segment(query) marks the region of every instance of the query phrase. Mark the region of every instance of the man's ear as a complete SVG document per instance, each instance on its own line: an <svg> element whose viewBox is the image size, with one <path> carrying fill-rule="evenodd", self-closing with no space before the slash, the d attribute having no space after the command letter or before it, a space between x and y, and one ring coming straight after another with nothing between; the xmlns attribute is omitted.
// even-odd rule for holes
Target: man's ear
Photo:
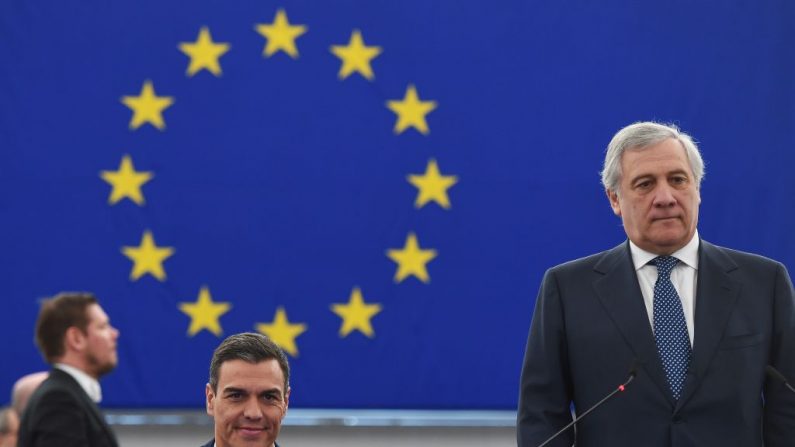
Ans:
<svg viewBox="0 0 795 447"><path fill-rule="evenodd" d="M621 217L621 211L617 193L611 190L607 189L605 191L608 198L610 202L611 207L615 215Z"/></svg>
<svg viewBox="0 0 795 447"><path fill-rule="evenodd" d="M85 349L86 341L86 334L76 326L71 326L66 330L64 338L64 343L67 350L77 351L79 352Z"/></svg>
<svg viewBox="0 0 795 447"><path fill-rule="evenodd" d="M208 382L205 389L206 399L206 411L209 416L214 416L214 404L215 394L210 384Z"/></svg>
<svg viewBox="0 0 795 447"><path fill-rule="evenodd" d="M289 385L285 393L284 400L284 411L282 417L284 417L285 416L289 406L289 399L291 391L291 387L290 389Z"/></svg>

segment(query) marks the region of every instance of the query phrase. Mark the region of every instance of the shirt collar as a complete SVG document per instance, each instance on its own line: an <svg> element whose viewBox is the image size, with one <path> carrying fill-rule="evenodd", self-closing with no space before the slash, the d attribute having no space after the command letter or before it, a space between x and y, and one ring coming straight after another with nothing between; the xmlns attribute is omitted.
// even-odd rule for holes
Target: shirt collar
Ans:
<svg viewBox="0 0 795 447"><path fill-rule="evenodd" d="M217 447L217 443L215 440L213 443L213 447ZM273 446L275 447L279 447L279 445L278 444L274 442Z"/></svg>
<svg viewBox="0 0 795 447"><path fill-rule="evenodd" d="M67 373L75 379L91 400L98 404L102 399L102 394L101 387L98 381L81 370L72 366L62 363L57 363L53 366Z"/></svg>
<svg viewBox="0 0 795 447"><path fill-rule="evenodd" d="M213 447L217 447L217 442L214 441L213 443ZM274 442L274 444L272 444L276 447L280 447L279 446L278 444Z"/></svg>
<svg viewBox="0 0 795 447"><path fill-rule="evenodd" d="M671 254L671 256L676 257L681 262L698 271L698 252L700 241L697 229L690 241L682 248ZM644 250L639 247L630 240L629 243L634 267L636 271L643 267L659 255Z"/></svg>

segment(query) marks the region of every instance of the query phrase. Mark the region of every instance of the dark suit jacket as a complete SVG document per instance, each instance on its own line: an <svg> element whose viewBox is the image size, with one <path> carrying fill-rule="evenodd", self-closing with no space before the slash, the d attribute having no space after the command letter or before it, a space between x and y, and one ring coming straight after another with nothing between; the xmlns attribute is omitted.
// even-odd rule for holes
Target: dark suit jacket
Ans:
<svg viewBox="0 0 795 447"><path fill-rule="evenodd" d="M681 399L676 403L670 394L627 243L608 251L552 268L547 272L537 298L522 370L517 426L519 447L535 447L571 421L570 403L582 413L626 380L632 362L637 361L637 377L625 390L594 412L558 439L554 446L601 447L709 447L795 446L795 395L765 375L765 366L770 364L795 381L795 310L792 283L783 265L765 258L712 245L702 240L699 251L693 356Z"/></svg>
<svg viewBox="0 0 795 447"><path fill-rule="evenodd" d="M49 376L33 394L30 399L21 421L18 442L18 447L43 447L47 446L60 447L118 447L115 437L96 405L73 378L67 373L56 368L51 370Z"/></svg>

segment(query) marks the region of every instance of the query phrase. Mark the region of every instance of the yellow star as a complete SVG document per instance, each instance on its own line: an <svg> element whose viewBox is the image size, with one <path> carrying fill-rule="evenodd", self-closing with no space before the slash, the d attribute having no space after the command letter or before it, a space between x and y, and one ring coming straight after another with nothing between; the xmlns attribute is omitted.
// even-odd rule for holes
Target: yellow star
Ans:
<svg viewBox="0 0 795 447"><path fill-rule="evenodd" d="M138 128L145 123L150 123L159 130L163 130L166 127L162 117L163 110L172 105L174 101L173 97L158 97L150 80L146 80L143 86L139 96L123 96L121 102L125 105L133 110L133 116L130 122L129 127L134 130Z"/></svg>
<svg viewBox="0 0 795 447"><path fill-rule="evenodd" d="M291 25L284 10L279 8L272 24L258 24L255 28L257 32L267 39L267 44L263 52L264 56L269 57L280 50L284 51L294 59L298 57L298 51L295 44L295 40L307 31L307 27L303 25Z"/></svg>
<svg viewBox="0 0 795 447"><path fill-rule="evenodd" d="M430 279L426 269L426 264L437 256L436 250L430 249L424 250L419 247L417 236L413 233L408 234L404 248L400 250L396 249L387 250L387 256L399 265L394 278L394 280L397 284L410 275L413 275L423 282L428 283Z"/></svg>
<svg viewBox="0 0 795 447"><path fill-rule="evenodd" d="M434 201L444 208L449 210L450 204L446 190L456 184L458 180L456 176L441 176L435 159L430 159L424 175L410 175L407 177L409 182L419 190L415 203L415 208L420 208L430 201Z"/></svg>
<svg viewBox="0 0 795 447"><path fill-rule="evenodd" d="M414 85L409 85L404 98L402 101L394 100L387 101L387 107L392 111L398 115L394 130L395 134L399 134L409 127L413 127L423 134L429 134L429 129L424 117L438 106L435 101L420 101Z"/></svg>
<svg viewBox="0 0 795 447"><path fill-rule="evenodd" d="M179 303L179 309L191 318L191 322L188 331L188 336L193 336L205 328L219 338L223 332L218 319L231 308L231 304L227 302L213 302L208 288L204 285L200 290L196 303L184 302Z"/></svg>
<svg viewBox="0 0 795 447"><path fill-rule="evenodd" d="M255 325L256 330L270 338L287 353L294 357L298 357L298 350L294 339L307 330L306 324L301 323L297 324L292 324L288 321L286 311L280 305L277 309L273 322L269 324L259 323Z"/></svg>
<svg viewBox="0 0 795 447"><path fill-rule="evenodd" d="M374 332L370 322L370 319L381 311L381 304L366 304L363 300L362 293L358 287L354 287L347 304L341 304L337 303L330 306L333 312L343 319L343 322L339 332L340 337L344 337L354 330L358 330L368 337L373 338Z"/></svg>
<svg viewBox="0 0 795 447"><path fill-rule="evenodd" d="M147 230L143 234L140 245L137 247L126 246L122 248L122 253L135 263L130 275L130 280L136 280L148 272L162 282L166 277L162 264L167 258L173 255L174 251L172 247L157 247L151 232Z"/></svg>
<svg viewBox="0 0 795 447"><path fill-rule="evenodd" d="M337 45L331 46L331 52L336 56L342 60L342 65L338 74L339 79L344 79L354 72L358 72L368 80L372 80L374 76L372 69L370 65L371 60L378 56L382 51L381 47L377 46L365 46L361 34L359 30L353 30L348 46L343 46Z"/></svg>
<svg viewBox="0 0 795 447"><path fill-rule="evenodd" d="M192 76L202 69L206 69L217 77L220 76L222 71L219 62L219 58L229 50L230 46L228 43L214 43L208 28L204 25L200 30L197 40L193 43L183 42L178 47L182 52L191 58L190 64L187 70L187 75Z"/></svg>
<svg viewBox="0 0 795 447"><path fill-rule="evenodd" d="M120 164L118 171L101 171L100 177L112 186L112 190L108 200L109 204L113 205L124 198L128 198L140 206L146 203L141 192L141 186L150 180L154 175L150 172L140 172L136 171L129 155L124 155Z"/></svg>

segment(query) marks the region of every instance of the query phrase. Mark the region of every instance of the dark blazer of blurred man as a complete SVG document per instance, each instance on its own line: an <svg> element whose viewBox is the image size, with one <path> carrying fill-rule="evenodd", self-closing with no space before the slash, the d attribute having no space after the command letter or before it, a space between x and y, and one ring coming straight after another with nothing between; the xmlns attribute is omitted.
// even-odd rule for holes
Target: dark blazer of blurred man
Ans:
<svg viewBox="0 0 795 447"><path fill-rule="evenodd" d="M19 447L116 447L118 442L97 406L101 398L101 390L98 379L115 368L117 361L116 345L119 333L110 323L109 319L93 295L86 293L63 293L43 302L36 325L36 342L45 358L53 367L48 377L31 396L22 418L19 435Z"/></svg>
<svg viewBox="0 0 795 447"><path fill-rule="evenodd" d="M207 413L214 418L214 438L203 447L278 447L276 440L279 435L282 421L286 414L290 395L289 378L290 370L286 355L274 342L264 335L253 333L242 333L227 337L214 351L210 367L209 380L205 388Z"/></svg>
<svg viewBox="0 0 795 447"><path fill-rule="evenodd" d="M782 382L766 377L766 365L772 365L791 380L795 379L795 309L792 284L783 264L762 257L719 247L700 239L696 229L704 164L693 140L673 126L638 122L619 131L608 146L602 178L613 212L621 217L628 241L610 250L552 268L546 274L537 299L521 377L517 429L519 447L536 447L571 421L571 403L580 414L627 379L632 364L636 363L636 378L627 388L549 445L571 447L681 447L791 447L795 441L795 394L786 389Z"/></svg>

